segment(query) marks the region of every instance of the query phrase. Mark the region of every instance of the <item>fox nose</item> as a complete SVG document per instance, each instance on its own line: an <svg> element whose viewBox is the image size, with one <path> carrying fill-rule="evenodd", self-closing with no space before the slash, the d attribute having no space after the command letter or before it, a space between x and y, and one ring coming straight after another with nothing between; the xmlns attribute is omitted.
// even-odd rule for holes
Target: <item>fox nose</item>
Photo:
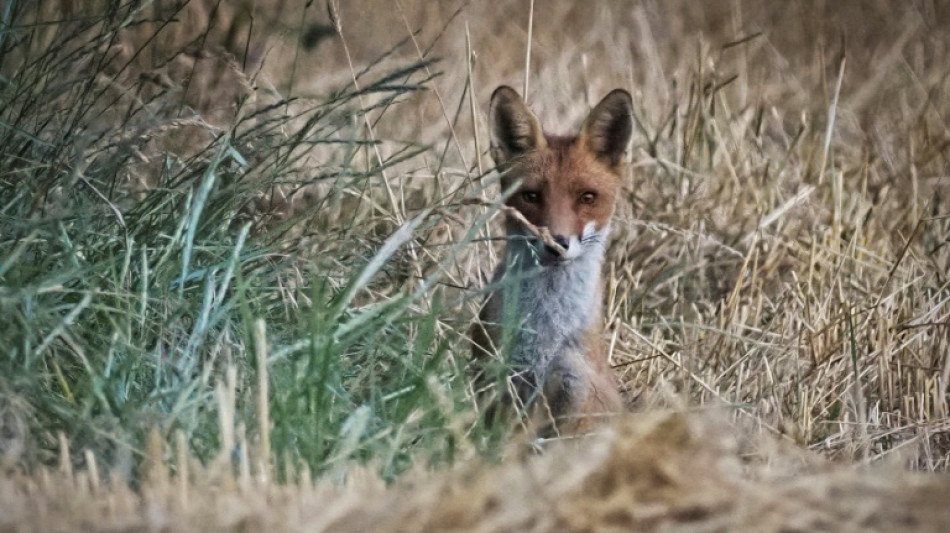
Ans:
<svg viewBox="0 0 950 533"><path fill-rule="evenodd" d="M554 242L561 246L562 248L566 250L569 248L570 242L568 238L562 235L554 235L553 238ZM545 246L546 250L552 255L558 256L561 255L556 249L550 246Z"/></svg>

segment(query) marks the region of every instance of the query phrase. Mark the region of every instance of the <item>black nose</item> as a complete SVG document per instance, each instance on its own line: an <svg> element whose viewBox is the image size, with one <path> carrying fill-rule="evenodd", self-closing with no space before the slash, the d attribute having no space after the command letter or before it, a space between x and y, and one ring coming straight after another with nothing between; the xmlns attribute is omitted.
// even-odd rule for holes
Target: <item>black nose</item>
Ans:
<svg viewBox="0 0 950 533"><path fill-rule="evenodd" d="M569 248L570 243L568 238L560 235L556 235L552 237L555 243L556 243L566 250ZM552 255L557 256L562 255L553 247L549 246L545 246L547 252Z"/></svg>

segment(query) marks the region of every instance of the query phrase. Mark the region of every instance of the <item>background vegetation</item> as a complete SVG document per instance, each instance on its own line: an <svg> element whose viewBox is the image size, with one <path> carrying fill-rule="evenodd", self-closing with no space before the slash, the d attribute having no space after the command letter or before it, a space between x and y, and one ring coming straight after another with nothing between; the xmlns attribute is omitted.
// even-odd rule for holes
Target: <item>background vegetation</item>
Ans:
<svg viewBox="0 0 950 533"><path fill-rule="evenodd" d="M494 184L485 131L487 96L500 82L518 86L549 131L570 131L605 92L620 86L635 94L637 132L610 251L606 302L611 360L634 411L713 410L746 443L775 439L848 464L894 461L917 470L946 470L950 459L947 398L950 375L950 191L948 187L950 16L943 2L685 2L457 2L306 2L291 0L18 2L0 1L0 284L0 462L4 470L30 472L43 464L138 483L165 462L180 477L217 481L229 464L265 479L351 481L365 470L390 482L410 469L436 469L484 456L504 456L509 435L480 425L467 367L467 329L498 255ZM785 452L743 451L771 465Z"/></svg>

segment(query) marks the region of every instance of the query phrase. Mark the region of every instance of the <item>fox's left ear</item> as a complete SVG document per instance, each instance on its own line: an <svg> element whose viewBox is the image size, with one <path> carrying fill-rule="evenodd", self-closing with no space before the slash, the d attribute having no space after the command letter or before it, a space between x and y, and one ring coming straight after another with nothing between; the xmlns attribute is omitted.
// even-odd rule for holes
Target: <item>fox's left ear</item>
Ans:
<svg viewBox="0 0 950 533"><path fill-rule="evenodd" d="M622 89L615 89L602 99L598 105L593 109L585 121L581 129L580 138L595 155L612 167L616 167L622 162L623 156L631 139L633 130L632 107L632 99L629 93Z"/></svg>

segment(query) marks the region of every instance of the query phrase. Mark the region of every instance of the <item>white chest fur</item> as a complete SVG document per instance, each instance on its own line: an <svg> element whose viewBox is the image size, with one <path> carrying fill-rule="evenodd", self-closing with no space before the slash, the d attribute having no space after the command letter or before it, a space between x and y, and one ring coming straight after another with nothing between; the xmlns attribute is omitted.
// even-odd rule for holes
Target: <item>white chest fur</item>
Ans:
<svg viewBox="0 0 950 533"><path fill-rule="evenodd" d="M513 340L508 353L512 364L528 374L524 377L536 385L543 385L552 368L572 353L582 356L588 333L595 320L599 320L601 300L600 278L604 252L600 239L572 261L543 266L539 265L530 244L520 241L510 241L506 254L506 264L499 268L494 278L502 283L501 323L513 328Z"/></svg>

